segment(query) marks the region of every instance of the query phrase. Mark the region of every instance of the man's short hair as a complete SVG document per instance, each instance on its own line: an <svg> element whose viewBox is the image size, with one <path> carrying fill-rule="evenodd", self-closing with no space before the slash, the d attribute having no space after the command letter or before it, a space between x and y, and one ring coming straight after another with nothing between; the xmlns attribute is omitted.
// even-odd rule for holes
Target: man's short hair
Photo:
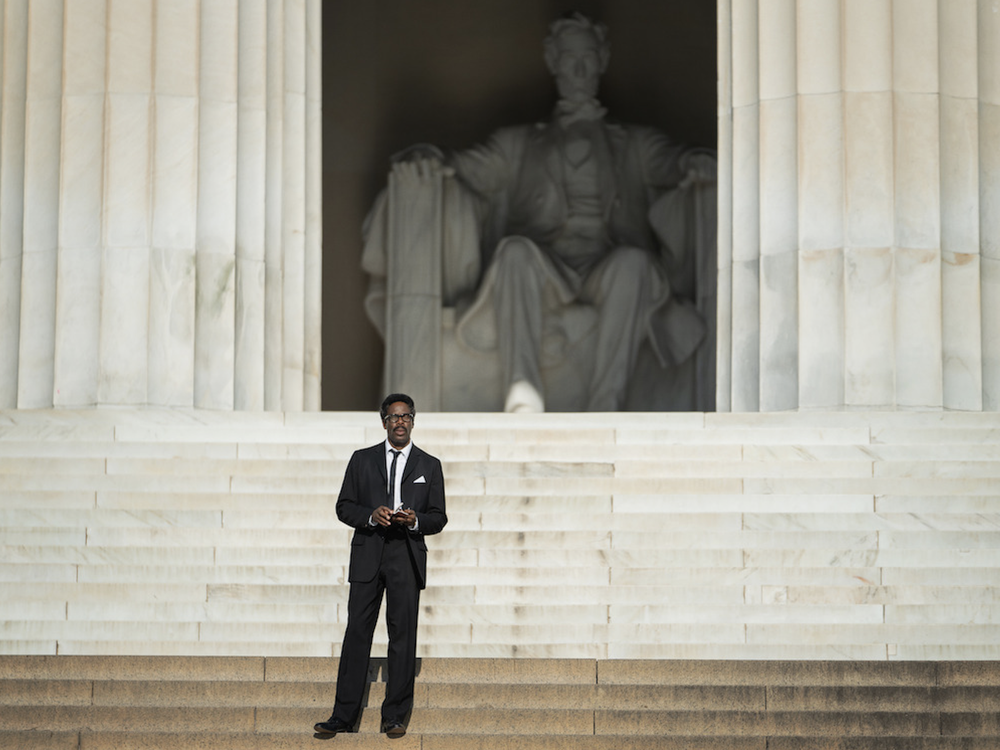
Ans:
<svg viewBox="0 0 1000 750"><path fill-rule="evenodd" d="M406 394L398 393L394 393L386 396L381 405L380 410L380 414L383 422L388 414L388 407L392 404L398 402L404 402L409 408L411 413L416 414L415 406L412 398Z"/></svg>
<svg viewBox="0 0 1000 750"><path fill-rule="evenodd" d="M550 24L549 34L544 41L545 60L551 70L554 70L554 66L558 56L558 43L561 36L565 33L572 31L582 31L592 33L598 44L602 65L602 71L606 67L610 54L610 42L608 38L608 27L602 23L596 22L579 12L572 12L563 15Z"/></svg>

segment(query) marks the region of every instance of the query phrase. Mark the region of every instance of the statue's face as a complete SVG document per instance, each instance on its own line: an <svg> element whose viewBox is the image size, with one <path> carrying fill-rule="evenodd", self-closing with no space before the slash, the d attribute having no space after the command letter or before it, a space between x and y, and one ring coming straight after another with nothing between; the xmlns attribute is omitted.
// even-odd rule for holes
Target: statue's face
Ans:
<svg viewBox="0 0 1000 750"><path fill-rule="evenodd" d="M562 99L574 101L582 101L596 97L602 68L602 64L598 40L589 31L581 30L565 31L557 41L558 55L554 65L554 75L559 94Z"/></svg>

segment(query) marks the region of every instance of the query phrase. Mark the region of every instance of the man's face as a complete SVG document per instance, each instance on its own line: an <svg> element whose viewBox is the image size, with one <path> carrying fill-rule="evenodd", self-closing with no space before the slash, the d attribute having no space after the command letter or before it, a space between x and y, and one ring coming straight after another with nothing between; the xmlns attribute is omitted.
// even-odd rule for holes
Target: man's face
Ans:
<svg viewBox="0 0 1000 750"><path fill-rule="evenodd" d="M393 402L387 409L387 415L383 422L389 442L397 449L405 447L409 442L413 424L412 414L408 405L403 402Z"/></svg>
<svg viewBox="0 0 1000 750"><path fill-rule="evenodd" d="M555 62L554 75L560 98L573 101L583 101L596 97L602 66L598 41L591 32L583 30L573 30L562 33L557 42L558 56Z"/></svg>

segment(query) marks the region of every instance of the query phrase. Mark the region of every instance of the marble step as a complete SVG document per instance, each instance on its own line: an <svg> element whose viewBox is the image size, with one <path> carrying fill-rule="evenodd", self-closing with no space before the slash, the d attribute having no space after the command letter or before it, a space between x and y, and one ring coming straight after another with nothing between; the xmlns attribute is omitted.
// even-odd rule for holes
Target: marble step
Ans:
<svg viewBox="0 0 1000 750"><path fill-rule="evenodd" d="M767 750L767 738L724 738L662 737L652 738L604 736L490 735L475 734L421 735L411 734L393 741L393 749L403 750L626 750ZM11 747L20 750L77 750L82 747L88 750L176 750L180 748L197 748L201 750L233 750L233 735L218 733L150 733L139 735L109 732L96 733L58 732L0 732L0 747ZM315 750L317 741L311 733L298 732L293 734L254 734L239 737L239 747L243 750ZM368 734L344 734L334 738L338 746L359 748L386 741ZM932 750L993 750L993 745L966 744L935 745ZM913 746L914 750L928 750L931 746ZM897 745L902 750L910 750L911 746Z"/></svg>
<svg viewBox="0 0 1000 750"><path fill-rule="evenodd" d="M995 455L988 460L971 460L964 450L952 456L931 457L899 447L897 460L872 455L866 447L850 457L825 457L813 453L787 456L774 449L759 454L756 458L721 456L714 460L697 455L692 446L683 446L682 456L669 457L644 446L652 455L636 457L634 449L610 453L598 446L590 458L562 448L563 456L550 459L477 457L473 460L462 460L457 451L443 446L443 467L446 480L466 478L579 480L589 478L724 477L849 477L941 475L951 471L967 476L1000 477L1000 462ZM40 450L28 456L0 457L0 477L8 487L17 487L17 478L42 474L56 482L58 477L89 478L143 476L158 484L172 477L222 476L256 478L265 477L294 486L294 480L307 479L315 483L335 483L337 490L350 455L334 460L212 458L207 444L203 455L186 457L120 458L105 455L92 458L55 458ZM109 447L106 453L121 452L125 446ZM746 451L761 449L749 446Z"/></svg>
<svg viewBox="0 0 1000 750"><path fill-rule="evenodd" d="M776 660L792 658L808 660L837 659L875 660L887 658L885 643L833 644L826 645L809 642L786 643L776 640L764 643L712 642L704 640L706 628L691 628L679 634L675 642L663 642L662 637L655 642L637 641L611 644L591 642L515 643L510 640L474 643L451 641L440 643L422 643L417 651L422 658L465 658L548 659L555 658L596 659L675 659ZM181 641L129 640L135 630L111 640L71 640L72 635L56 640L28 640L10 641L0 644L0 654L19 655L42 655L49 654L113 656L118 654L192 656L202 657L267 655L271 657L326 657L339 651L340 642L227 640L222 642L198 640ZM939 640L929 644L894 644L893 658L914 660L983 659L985 654L997 654L995 643L942 644ZM373 646L372 656L384 657L386 652L384 644ZM721 628L707 629L707 636L714 636Z"/></svg>
<svg viewBox="0 0 1000 750"><path fill-rule="evenodd" d="M545 510L558 513L600 511L612 503L616 513L668 513L683 517L689 514L808 514L823 517L833 514L898 514L915 513L948 516L955 514L997 514L997 506L993 495L945 494L919 491L906 493L890 491L883 494L865 493L814 493L807 495L770 492L724 492L712 494L675 493L671 494L616 493L596 496L471 495L448 493L449 508L461 513L532 513ZM296 494L285 492L221 493L215 492L179 492L148 489L142 492L100 491L76 487L65 491L10 491L0 495L0 508L11 511L44 508L54 511L103 509L169 511L192 510L234 511L259 513L312 512L329 509L336 502L336 489L327 495Z"/></svg>
<svg viewBox="0 0 1000 750"><path fill-rule="evenodd" d="M755 750L995 750L996 738L940 737L827 738L823 737L704 737L573 736L439 735L411 735L392 741L398 750ZM232 735L216 733L154 733L139 735L112 733L0 732L0 747L15 747L19 750L76 750L81 747L87 750L175 750L179 748L198 748L202 750L231 750L233 743ZM303 750L316 747L316 740L309 734L257 734L241 737L239 748L249 750ZM371 747L373 737L367 734L337 735L338 747Z"/></svg>
<svg viewBox="0 0 1000 750"><path fill-rule="evenodd" d="M685 568L682 563L655 567L563 567L547 570L534 567L456 567L433 571L435 583L424 592L424 607L442 608L425 616L426 623L449 617L449 609L464 621L503 622L505 617L542 614L531 607L602 607L609 619L634 621L640 613L644 622L699 621L709 617L728 622L727 610L746 618L745 622L766 621L772 611L788 621L805 621L810 610L820 616L836 616L846 607L855 613L849 621L866 622L869 615L896 624L989 623L995 619L1000 600L996 587L1000 572L993 566L974 567L956 558L954 568L921 569L915 553L913 568L884 568L885 584L859 585L859 580L877 579L878 570L861 568L812 569L721 567ZM229 619L228 613L267 615L276 606L293 607L282 620L295 621L316 611L294 607L343 605L347 594L345 565L285 565L270 563L265 554L258 565L147 565L122 561L92 565L29 563L0 563L0 577L6 601L19 602L26 613L28 605L50 603L56 619L80 619L90 614L121 620L171 617ZM7 610L6 619L18 614Z"/></svg>
<svg viewBox="0 0 1000 750"><path fill-rule="evenodd" d="M685 462L699 462L708 465L778 461L793 464L818 461L842 464L871 462L910 463L923 461L981 463L1000 462L1000 447L994 439L986 439L994 427L976 434L947 428L925 431L905 431L892 436L893 442L872 442L871 435L860 435L857 443L838 441L775 441L772 428L761 428L757 434L743 430L726 438L696 434L670 444L654 438L645 443L621 430L614 438L628 442L608 442L603 438L593 443L539 442L450 441L430 442L421 438L421 446L444 459L445 466L466 472L487 462L532 464L631 463L660 463L677 467ZM179 467L204 462L219 467L245 468L249 471L282 470L293 465L314 472L328 473L331 466L344 465L355 449L366 443L336 442L336 434L322 442L299 442L294 433L275 435L270 442L242 442L224 443L202 440L193 432L187 441L148 442L105 440L82 441L58 438L6 439L0 427L0 473L23 473L25 461L46 460L60 472L104 473L111 466L117 474L144 467L162 473L176 473Z"/></svg>
<svg viewBox="0 0 1000 750"><path fill-rule="evenodd" d="M997 427L997 414L989 412L911 412L668 413L560 413L555 424L551 414L419 414L417 426L426 441L459 438L464 441L516 442L520 436L558 435L586 443L614 431L649 442L656 440L667 444L675 432L705 436L723 431L735 434L745 431L795 432L815 437L817 442L835 442L844 432L864 436L875 442L920 442L924 437L946 431L967 437L967 442ZM214 412L198 410L58 410L0 411L0 440L53 439L87 441L169 442L170 434L190 440L192 435L208 435L212 442L285 442L284 438L298 438L299 442L363 444L366 437L383 434L376 412L291 413Z"/></svg>
<svg viewBox="0 0 1000 750"><path fill-rule="evenodd" d="M1000 711L1000 692L993 686L853 686L848 691L842 686L661 685L586 685L447 683L419 682L414 694L417 709L596 709L627 711L641 705L643 711L792 712L863 712L874 706L886 713L926 712L995 714ZM293 708L329 705L335 690L335 674L329 674L330 681L292 682L250 682L103 680L2 680L4 707L86 706L167 708L176 707L240 707ZM371 683L367 704L380 705L385 693L385 682Z"/></svg>
<svg viewBox="0 0 1000 750"><path fill-rule="evenodd" d="M800 414L419 415L417 439L445 460L451 521L446 533L430 540L430 587L423 596L421 645L427 657L516 656L775 658L786 652L800 658L996 658L1000 610L1000 480L1000 416L987 414L836 413ZM384 437L375 414L232 414L148 410L49 411L0 413L0 596L12 605L0 613L0 652L105 653L116 646L136 652L305 655L337 653L350 534L332 513L341 473L353 449Z"/></svg>
<svg viewBox="0 0 1000 750"><path fill-rule="evenodd" d="M668 708L606 708L604 694L596 705L582 702L572 707L560 706L548 708L521 704L499 708L486 705L434 705L416 707L407 730L415 734L582 735L767 736L867 737L878 736L989 736L1000 740L1000 713L993 711L967 711L917 707L896 711L866 708L852 710L839 705L807 709L769 707L755 710L696 706L690 709ZM303 703L279 706L220 701L191 705L148 705L141 700L113 705L72 705L30 704L6 705L0 716L0 731L24 731L37 728L63 733L85 725L90 732L141 732L167 727L176 732L211 732L223 727L236 736L252 733L295 733L327 717L332 701L332 691L326 699L314 694L302 696ZM377 734L379 718L377 710L367 710L358 729L363 734ZM157 693L159 685L151 684L146 689ZM542 690L520 691L527 697Z"/></svg>
<svg viewBox="0 0 1000 750"><path fill-rule="evenodd" d="M780 518L719 518L716 524L702 520L673 524L671 515L608 515L594 520L561 522L557 514L542 514L531 519L525 518L519 528L495 528L493 523L514 526L515 522L491 521L482 524L488 528L455 528L427 540L431 550L603 550L650 554L657 550L669 551L754 549L760 551L804 548L877 550L897 554L913 549L981 550L985 553L1000 548L1000 516L995 513L988 516L946 518L937 529L934 516L912 517L893 526L892 520L869 515L869 523L842 521L843 529L835 516L826 528L822 517L797 522L793 513ZM213 512L150 513L144 524L144 511L117 514L109 513L53 515L45 521L43 511L14 511L0 514L11 518L0 530L0 544L9 547L57 546L133 548L142 546L280 548L347 549L352 532L329 511L307 527L286 527L265 517L258 520L234 519L231 526ZM172 525L187 522L189 526Z"/></svg>
<svg viewBox="0 0 1000 750"><path fill-rule="evenodd" d="M702 736L795 736L839 737L906 736L912 737L953 736L988 736L1000 739L998 713L961 713L821 710L817 711L669 710L622 710L583 708L428 708L415 709L407 731L416 734L573 735ZM304 731L329 714L329 700L326 705L309 707L215 706L204 707L88 706L6 706L0 718L0 730L23 731L38 727L63 733L85 725L92 732L144 732L156 727L178 732L213 732L222 727L236 736L253 733L275 734ZM378 711L365 711L358 733L376 735L379 728Z"/></svg>
<svg viewBox="0 0 1000 750"><path fill-rule="evenodd" d="M865 535L877 532L893 547L901 540L926 541L940 537L949 546L967 547L995 543L1000 530L1000 511L972 513L957 509L950 513L909 513L805 512L794 507L776 508L770 513L695 510L682 504L616 498L613 502L618 510L611 512L609 498L586 503L568 498L555 503L525 502L522 510L491 509L462 497L449 501L448 534L430 540L432 551L445 550L452 536L458 538L457 546L465 547L471 533L484 542L476 548L509 547L512 540L528 552L559 552L549 541L554 534L565 532L600 532L608 538L629 539L631 534L650 540L663 537L667 542L676 541L671 535L689 535L693 546L716 548L730 545L736 536L746 546L784 546L797 535L810 535L813 542L826 538L839 544L844 540L870 541ZM53 529L71 531L87 528L113 529L118 533L154 532L166 541L178 538L197 543L200 534L209 543L218 544L226 534L238 543L241 535L264 530L301 535L323 532L324 547L347 545L352 531L340 522L330 508L319 504L308 510L237 508L233 509L199 508L53 508L37 503L31 507L0 508L0 525L8 531L7 546L31 546L13 534ZM301 538L286 549L301 549ZM269 547L280 547L281 534Z"/></svg>
<svg viewBox="0 0 1000 750"><path fill-rule="evenodd" d="M413 717L398 747L441 748L690 748L859 750L863 748L959 750L994 748L1000 740L1000 662L748 661L521 659L422 659L419 664ZM112 748L222 747L296 748L315 742L309 727L329 713L338 659L189 657L0 656L0 747ZM366 710L357 733L338 737L337 743L365 747L378 736L378 705L384 695L384 660L372 662Z"/></svg>
<svg viewBox="0 0 1000 750"><path fill-rule="evenodd" d="M985 625L1000 616L1000 605L957 606L951 613L919 606L843 605L723 605L689 604L649 605L640 600L622 604L551 604L536 596L536 603L489 604L424 603L419 620L426 640L451 634L468 638L470 633L524 626L536 628L536 638L556 635L562 626L566 637L582 625L605 627L609 632L652 625L745 624L756 630L755 626L802 624L827 625L864 630L865 626L884 625L883 631L903 636L919 628L966 626L966 633L974 634L977 616ZM297 628L302 638L339 629L347 592L341 592L335 600L312 604L213 602L140 603L128 602L99 603L17 602L17 612L10 612L4 620L7 630L25 636L32 632L48 637L66 636L74 630L84 638L119 625L130 624L140 627L199 624L202 639L222 629L249 633L255 628L280 638L286 628Z"/></svg>
<svg viewBox="0 0 1000 750"><path fill-rule="evenodd" d="M463 707L418 707L408 727L408 734L399 747L570 747L608 748L639 747L771 748L776 746L797 747L986 748L997 742L997 714L924 711L765 710L681 710L580 708L576 709ZM6 708L0 722L0 739L18 747L74 747L71 740L79 737L80 747L168 747L212 747L227 740L242 747L296 747L313 740L309 728L324 707L286 707L244 706L153 707L130 705L115 707L60 707L29 705ZM367 710L356 734L338 736L336 742L362 746L379 736L377 710ZM78 735L73 730L83 724L88 729Z"/></svg>
<svg viewBox="0 0 1000 750"><path fill-rule="evenodd" d="M914 687L923 688L988 687L1000 688L1000 661L919 661L785 660L759 661L700 660L556 659L511 660L500 658L418 660L418 684L611 685L698 686L747 686L756 688L844 686L849 687ZM288 683L329 682L336 674L340 660L336 658L214 657L124 656L0 656L0 680L87 680L98 681L133 680L152 682L272 682ZM384 678L385 660L373 659L369 671L369 679L376 682ZM0 690L0 706L4 693Z"/></svg>
<svg viewBox="0 0 1000 750"><path fill-rule="evenodd" d="M947 604L956 609L972 604L1000 604L1000 595L992 584L958 586L944 581L939 585L922 585L918 580L909 585L860 586L850 585L836 586L832 578L824 585L797 585L820 575L813 571L757 570L753 576L741 577L738 568L731 571L701 571L701 578L692 571L678 571L686 585L619 585L603 590L593 587L570 587L545 584L533 587L476 585L430 586L421 595L423 606L469 606L481 600L493 606L522 606L527 595L546 605L623 605L654 602L664 605L744 604L748 595L747 586L760 585L763 601L784 601L803 604L865 604L893 606L900 601L909 603L895 610L904 616L908 606ZM305 585L176 583L153 586L144 584L37 581L4 582L5 600L26 608L35 605L57 608L62 618L67 604L89 605L95 602L130 602L134 604L210 604L214 607L230 604L262 605L270 607L330 605L346 602L348 590L345 584ZM866 572L858 569L841 572L841 577L852 580ZM713 575L722 583L709 585ZM1000 577L1000 571L992 571L993 578Z"/></svg>

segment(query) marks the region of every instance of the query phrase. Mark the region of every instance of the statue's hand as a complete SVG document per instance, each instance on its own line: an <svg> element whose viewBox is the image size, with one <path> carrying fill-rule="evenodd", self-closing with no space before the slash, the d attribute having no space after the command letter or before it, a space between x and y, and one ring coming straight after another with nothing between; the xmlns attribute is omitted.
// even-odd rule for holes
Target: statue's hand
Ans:
<svg viewBox="0 0 1000 750"><path fill-rule="evenodd" d="M695 150L684 155L682 159L682 166L686 173L683 183L700 182L717 182L717 159L713 151Z"/></svg>
<svg viewBox="0 0 1000 750"><path fill-rule="evenodd" d="M443 175L455 174L453 170L444 164L445 158L441 150L435 146L427 144L417 144L395 154L391 158L392 171L396 178L419 182Z"/></svg>
<svg viewBox="0 0 1000 750"><path fill-rule="evenodd" d="M415 144L395 153L390 157L390 161L393 165L401 163L420 161L436 161L443 164L445 157L440 148L431 144L420 144Z"/></svg>
<svg viewBox="0 0 1000 750"><path fill-rule="evenodd" d="M438 178L442 175L448 175L453 174L453 170L444 166L438 159L422 159L411 161L399 162L392 164L392 174L397 180L417 184L426 182Z"/></svg>

